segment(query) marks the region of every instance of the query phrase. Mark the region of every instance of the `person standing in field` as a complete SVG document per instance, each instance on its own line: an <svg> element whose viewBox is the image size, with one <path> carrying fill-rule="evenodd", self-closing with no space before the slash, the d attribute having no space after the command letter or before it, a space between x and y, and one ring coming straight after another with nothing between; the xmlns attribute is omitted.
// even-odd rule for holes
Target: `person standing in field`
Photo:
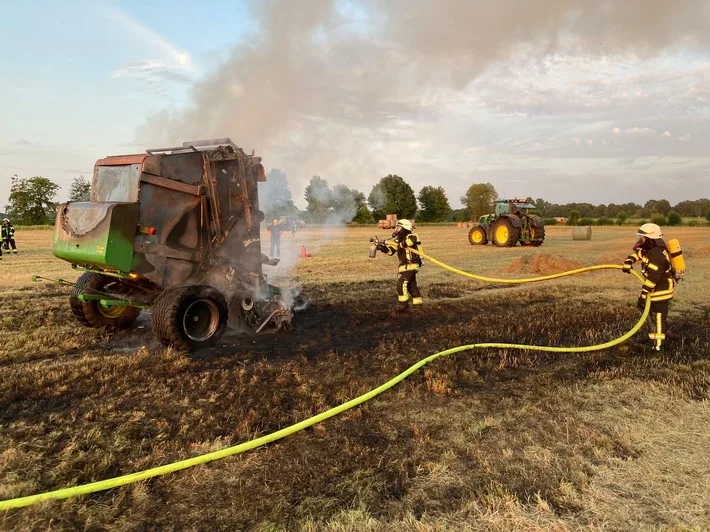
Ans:
<svg viewBox="0 0 710 532"><path fill-rule="evenodd" d="M270 257L280 257L280 240L281 234L286 228L280 224L278 219L274 219L271 225L267 226L266 230L270 233L271 237L270 242Z"/></svg>
<svg viewBox="0 0 710 532"><path fill-rule="evenodd" d="M2 224L2 230L1 234L2 238L2 247L9 253L17 253L16 243L14 237L15 231L14 227L8 218L4 218Z"/></svg>
<svg viewBox="0 0 710 532"><path fill-rule="evenodd" d="M379 250L389 255L397 254L399 260L397 289L398 301L393 313L403 313L409 311L409 299L412 298L412 310L417 311L422 309L423 301L417 283L416 275L422 264L421 256L411 250L421 251L421 243L417 234L413 232L413 227L411 221L404 219L397 222L393 235L394 243L379 243Z"/></svg>
<svg viewBox="0 0 710 532"><path fill-rule="evenodd" d="M650 313L647 321L649 334L654 350L659 351L666 337L666 319L671 301L674 295L675 273L669 252L663 237L661 229L657 224L648 223L641 226L637 232L637 242L634 247L634 251L624 262L622 270L626 273L630 273L634 263L640 261L644 283L637 302L638 307L643 310L649 298L651 302Z"/></svg>

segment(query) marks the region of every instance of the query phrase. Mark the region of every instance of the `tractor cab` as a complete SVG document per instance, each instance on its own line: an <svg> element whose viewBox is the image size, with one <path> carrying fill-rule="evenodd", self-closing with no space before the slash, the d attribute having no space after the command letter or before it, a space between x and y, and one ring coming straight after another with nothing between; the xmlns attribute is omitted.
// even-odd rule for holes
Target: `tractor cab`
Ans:
<svg viewBox="0 0 710 532"><path fill-rule="evenodd" d="M508 200L499 200L495 202L495 216L506 215L511 215L523 216L528 214L530 210L536 208L533 204L524 199L512 199Z"/></svg>

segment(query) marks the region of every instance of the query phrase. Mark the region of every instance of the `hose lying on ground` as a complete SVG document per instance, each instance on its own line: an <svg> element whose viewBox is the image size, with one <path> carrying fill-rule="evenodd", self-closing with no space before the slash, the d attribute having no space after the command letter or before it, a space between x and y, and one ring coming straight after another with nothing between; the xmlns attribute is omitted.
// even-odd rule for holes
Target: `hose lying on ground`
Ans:
<svg viewBox="0 0 710 532"><path fill-rule="evenodd" d="M375 397L399 383L423 366L440 357L478 348L518 349L539 351L577 353L601 350L620 344L632 337L642 326L649 313L651 298L647 298L645 307L641 317L632 329L619 338L598 345L578 347L554 347L500 343L488 343L468 344L441 351L421 360L390 380L374 389L349 401L293 425L267 435L234 446L138 472L100 481L38 494L0 501L0 511L24 507L48 500L61 499L102 491L174 472L251 450L295 433L355 407ZM425 258L442 267L469 277L490 282L535 282L598 269L621 269L616 265L602 265L588 267L552 275L528 279L508 280L497 280L474 275L448 266L422 253ZM642 280L638 272L631 270L635 277Z"/></svg>

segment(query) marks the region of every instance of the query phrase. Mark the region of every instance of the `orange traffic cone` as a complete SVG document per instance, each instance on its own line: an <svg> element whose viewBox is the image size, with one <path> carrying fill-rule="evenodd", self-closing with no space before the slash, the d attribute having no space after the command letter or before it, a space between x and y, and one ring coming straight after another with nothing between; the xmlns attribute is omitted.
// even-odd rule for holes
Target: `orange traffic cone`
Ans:
<svg viewBox="0 0 710 532"><path fill-rule="evenodd" d="M307 253L307 251L305 246L301 246L300 256L301 258L305 258L309 256Z"/></svg>

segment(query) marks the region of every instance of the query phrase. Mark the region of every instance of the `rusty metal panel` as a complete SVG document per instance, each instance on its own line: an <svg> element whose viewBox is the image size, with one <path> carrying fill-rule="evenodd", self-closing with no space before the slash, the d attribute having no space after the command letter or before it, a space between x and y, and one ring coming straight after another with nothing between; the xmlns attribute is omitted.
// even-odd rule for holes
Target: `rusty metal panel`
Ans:
<svg viewBox="0 0 710 532"><path fill-rule="evenodd" d="M140 185L140 163L116 166L106 166L96 165L91 189L90 198L91 202L134 202L138 201Z"/></svg>

